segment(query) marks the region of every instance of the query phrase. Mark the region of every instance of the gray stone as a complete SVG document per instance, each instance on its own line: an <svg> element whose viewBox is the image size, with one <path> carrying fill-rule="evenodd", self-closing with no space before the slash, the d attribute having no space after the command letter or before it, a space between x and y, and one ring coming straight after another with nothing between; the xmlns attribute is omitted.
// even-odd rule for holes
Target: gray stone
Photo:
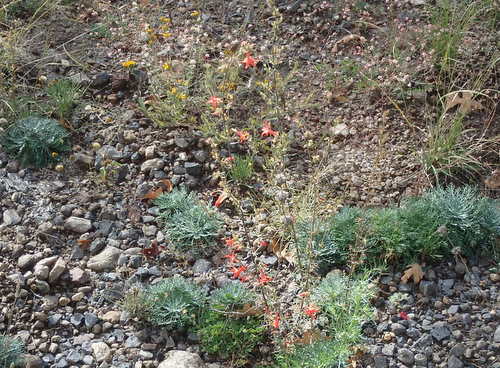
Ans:
<svg viewBox="0 0 500 368"><path fill-rule="evenodd" d="M104 159L116 160L120 160L123 156L122 152L117 150L112 146L106 145L102 147L102 148L98 150L97 154Z"/></svg>
<svg viewBox="0 0 500 368"><path fill-rule="evenodd" d="M19 268L23 270L28 268L35 264L37 260L37 256L33 254L25 254L21 256L20 256L17 263Z"/></svg>
<svg viewBox="0 0 500 368"><path fill-rule="evenodd" d="M410 366L414 363L414 354L409 349L403 348L398 350L398 354L397 356L398 360L407 365Z"/></svg>
<svg viewBox="0 0 500 368"><path fill-rule="evenodd" d="M398 323L392 323L391 326L391 330L396 336L400 336L405 335L406 331L406 328L402 325Z"/></svg>
<svg viewBox="0 0 500 368"><path fill-rule="evenodd" d="M496 343L500 343L500 324L496 329L494 333L493 340Z"/></svg>
<svg viewBox="0 0 500 368"><path fill-rule="evenodd" d="M202 150L198 150L193 152L194 159L201 163L204 163L206 160L208 156L207 152Z"/></svg>
<svg viewBox="0 0 500 368"><path fill-rule="evenodd" d="M71 316L71 323L75 326L77 327L81 325L82 321L84 320L84 316L80 313L76 313Z"/></svg>
<svg viewBox="0 0 500 368"><path fill-rule="evenodd" d="M90 258L87 264L87 267L94 271L99 272L113 269L115 266L122 251L120 249L110 246L108 246L100 253Z"/></svg>
<svg viewBox="0 0 500 368"><path fill-rule="evenodd" d="M212 265L211 262L205 259L197 259L192 268L194 274L200 274L205 273L209 271Z"/></svg>
<svg viewBox="0 0 500 368"><path fill-rule="evenodd" d="M441 322L436 322L430 331L430 333L434 339L435 339L439 342L449 337L451 334L450 330L446 324L447 323Z"/></svg>
<svg viewBox="0 0 500 368"><path fill-rule="evenodd" d="M459 357L463 356L464 353L466 348L464 344L462 343L458 343L451 348L450 353L452 355Z"/></svg>
<svg viewBox="0 0 500 368"><path fill-rule="evenodd" d="M86 327L88 328L92 328L98 321L98 317L93 313L89 312L85 312L84 315L84 322Z"/></svg>
<svg viewBox="0 0 500 368"><path fill-rule="evenodd" d="M198 177L202 175L202 170L203 166L199 163L195 162L186 162L184 165L185 171L186 169L187 174L191 175L195 177Z"/></svg>
<svg viewBox="0 0 500 368"><path fill-rule="evenodd" d="M50 290L50 286L46 281L40 280L35 280L35 282L31 285L31 289L35 292L42 294L42 295L49 294Z"/></svg>
<svg viewBox="0 0 500 368"><path fill-rule="evenodd" d="M141 342L137 336L133 335L131 336L129 336L125 341L125 346L129 348L136 348L140 346L141 346Z"/></svg>
<svg viewBox="0 0 500 368"><path fill-rule="evenodd" d="M387 357L380 355L376 355L374 358L374 364L375 368L388 368L389 366L389 362L387 358Z"/></svg>
<svg viewBox="0 0 500 368"><path fill-rule="evenodd" d="M415 365L418 366L426 367L427 365L427 359L426 355L421 353L417 353L414 358L415 362Z"/></svg>
<svg viewBox="0 0 500 368"><path fill-rule="evenodd" d="M152 170L160 170L165 166L165 162L161 159L160 158L156 158L154 159L146 160L141 166L141 172L148 172Z"/></svg>
<svg viewBox="0 0 500 368"><path fill-rule="evenodd" d="M16 225L20 223L21 222L21 218L15 209L8 209L3 212L3 223L8 226L12 225Z"/></svg>
<svg viewBox="0 0 500 368"><path fill-rule="evenodd" d="M414 347L420 348L420 349L424 348L433 344L432 336L428 334L424 334L414 343Z"/></svg>
<svg viewBox="0 0 500 368"><path fill-rule="evenodd" d="M174 139L174 142L176 146L182 149L189 147L189 142L186 138L178 137Z"/></svg>
<svg viewBox="0 0 500 368"><path fill-rule="evenodd" d="M77 363L81 361L83 357L81 353L79 351L75 350L70 350L69 354L66 357L67 361L70 363Z"/></svg>
<svg viewBox="0 0 500 368"><path fill-rule="evenodd" d="M429 297L433 297L436 295L437 291L437 287L435 282L431 281L421 281L419 287L420 292L425 296Z"/></svg>
<svg viewBox="0 0 500 368"><path fill-rule="evenodd" d="M464 367L464 363L458 358L455 356L453 355L448 358L447 365L448 368L462 368Z"/></svg>
<svg viewBox="0 0 500 368"><path fill-rule="evenodd" d="M88 273L80 268L77 267L72 269L69 272L71 281L76 284L82 284L87 283L90 279L90 277Z"/></svg>
<svg viewBox="0 0 500 368"><path fill-rule="evenodd" d="M90 220L82 218L72 216L68 218L67 218L65 222L65 229L79 233L83 234L87 232L92 228L92 224Z"/></svg>
<svg viewBox="0 0 500 368"><path fill-rule="evenodd" d="M391 343L392 344L387 344L382 347L382 354L386 355L387 356L393 356L396 348L395 344Z"/></svg>
<svg viewBox="0 0 500 368"><path fill-rule="evenodd" d="M203 362L198 354L192 353L186 351L174 350L170 350L166 355L166 359L159 364L158 368L207 368Z"/></svg>

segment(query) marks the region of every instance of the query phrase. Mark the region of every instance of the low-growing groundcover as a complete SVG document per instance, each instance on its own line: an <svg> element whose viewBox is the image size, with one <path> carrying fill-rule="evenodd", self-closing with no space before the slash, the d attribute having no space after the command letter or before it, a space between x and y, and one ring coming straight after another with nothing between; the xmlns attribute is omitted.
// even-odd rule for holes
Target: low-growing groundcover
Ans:
<svg viewBox="0 0 500 368"><path fill-rule="evenodd" d="M23 166L33 166L37 168L44 167L58 159L60 154L71 150L69 142L70 134L56 120L35 116L32 116L19 120L10 125L1 139L1 143L6 152L16 157Z"/></svg>
<svg viewBox="0 0 500 368"><path fill-rule="evenodd" d="M0 368L8 368L20 366L23 362L22 355L24 352L24 345L18 340L12 338L8 336L0 335Z"/></svg>
<svg viewBox="0 0 500 368"><path fill-rule="evenodd" d="M190 249L202 253L207 253L213 245L221 224L218 214L196 198L195 194L187 192L185 189L174 189L171 193L163 194L158 197L155 202L160 211L160 218L164 226L165 233L174 246L179 249L186 250Z"/></svg>
<svg viewBox="0 0 500 368"><path fill-rule="evenodd" d="M447 188L436 188L429 191L422 196L408 199L398 207L381 208L364 210L353 208L345 208L335 215L320 220L313 237L312 247L320 271L347 266L353 252L360 254L363 267L367 268L390 264L403 267L410 263L425 261L435 261L457 253L467 256L498 256L498 245L497 240L500 235L500 211L498 201L481 196L477 189L469 186L461 187L451 186ZM299 226L297 247L307 246L309 224Z"/></svg>

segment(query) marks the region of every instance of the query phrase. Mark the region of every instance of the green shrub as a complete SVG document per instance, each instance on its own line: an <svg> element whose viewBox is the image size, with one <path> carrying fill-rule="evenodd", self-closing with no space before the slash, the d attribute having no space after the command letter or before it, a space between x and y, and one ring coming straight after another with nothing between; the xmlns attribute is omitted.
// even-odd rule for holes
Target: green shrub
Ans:
<svg viewBox="0 0 500 368"><path fill-rule="evenodd" d="M32 116L17 121L8 128L2 138L2 144L6 152L15 156L23 166L33 166L38 168L43 167L56 160L60 153L65 152L70 150L69 139L69 134L56 120Z"/></svg>
<svg viewBox="0 0 500 368"><path fill-rule="evenodd" d="M15 0L8 4L5 8L7 16L11 17L22 18L27 18L32 16L41 8L43 4L43 0Z"/></svg>
<svg viewBox="0 0 500 368"><path fill-rule="evenodd" d="M214 291L210 297L209 304L209 309L203 314L197 327L196 331L200 337L202 349L207 353L214 354L223 359L231 358L233 364L237 366L246 364L248 356L264 338L265 327L261 316L253 315L246 315L249 307L253 307L256 299L256 294L247 288L241 282L231 282L223 287Z"/></svg>
<svg viewBox="0 0 500 368"><path fill-rule="evenodd" d="M215 310L221 312L232 312L240 310L246 305L254 305L256 298L256 294L243 285L241 282L231 282L223 287L214 291L210 297L210 307Z"/></svg>
<svg viewBox="0 0 500 368"><path fill-rule="evenodd" d="M348 208L329 218L299 223L297 227L298 256L309 256L302 250L312 243L313 257L319 267L319 271L323 273L334 267L345 266L355 251L361 253L362 268L390 264L401 266L416 262L438 260L453 253L454 248L458 247L466 256L477 255L496 256L498 252L497 240L500 235L500 210L497 202L480 196L479 192L471 187L457 188L452 186L446 189L441 188L433 189L422 196L405 200L400 207L392 207L367 210Z"/></svg>
<svg viewBox="0 0 500 368"><path fill-rule="evenodd" d="M420 199L436 218L436 222L445 228L445 236L448 242L447 253L450 253L453 247L460 247L463 253L469 256L474 255L488 255L495 254L497 250L496 242L500 235L500 208L498 202L484 197L481 197L477 189L468 186L459 188L452 186L446 189L440 188L435 189L427 193Z"/></svg>
<svg viewBox="0 0 500 368"><path fill-rule="evenodd" d="M162 326L171 330L176 329L181 329L192 326L195 322L200 311L206 301L206 296L204 292L200 287L189 281L181 277L172 277L159 281L144 292L145 316L148 321L157 326Z"/></svg>
<svg viewBox="0 0 500 368"><path fill-rule="evenodd" d="M22 342L16 339L11 338L7 336L0 335L0 368L11 368L11 366L17 366L21 364L23 360L22 355L24 352L24 346Z"/></svg>
<svg viewBox="0 0 500 368"><path fill-rule="evenodd" d="M205 352L216 355L223 359L231 358L234 364L238 366L246 364L248 356L258 345L264 341L264 333L266 329L261 318L250 316L240 318L236 318L216 311L207 311L202 316L197 333L200 335L201 347Z"/></svg>
<svg viewBox="0 0 500 368"><path fill-rule="evenodd" d="M176 247L183 249L195 247L195 250L207 252L206 246L212 245L221 225L221 221L215 212L200 202L194 195L183 190L174 189L171 193L161 195L156 199L155 204L160 208L160 219L164 225L164 229L167 236Z"/></svg>
<svg viewBox="0 0 500 368"><path fill-rule="evenodd" d="M362 334L361 327L362 323L372 317L373 309L370 304L370 298L374 295L374 291L370 286L368 278L352 279L340 273L336 272L327 275L312 293L312 300L328 318L328 336L308 344L299 344L290 350L279 353L276 357L276 366L282 368L318 368L345 367L348 357L352 355L352 346L359 343Z"/></svg>

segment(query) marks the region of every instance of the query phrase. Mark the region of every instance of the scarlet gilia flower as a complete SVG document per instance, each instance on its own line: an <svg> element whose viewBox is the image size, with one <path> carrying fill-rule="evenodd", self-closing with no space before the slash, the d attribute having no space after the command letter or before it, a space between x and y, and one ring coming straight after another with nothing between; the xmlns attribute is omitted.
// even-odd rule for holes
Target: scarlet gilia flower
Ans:
<svg viewBox="0 0 500 368"><path fill-rule="evenodd" d="M239 143L243 143L247 141L248 140L250 135L249 134L248 132L240 131L238 130L234 132L238 137L239 139Z"/></svg>
<svg viewBox="0 0 500 368"><path fill-rule="evenodd" d="M240 279L241 281L242 273L245 272L247 269L247 267L242 265L243 266L236 267L232 267L230 271L233 275L232 274L233 279Z"/></svg>
<svg viewBox="0 0 500 368"><path fill-rule="evenodd" d="M309 306L305 308L304 313L313 319L316 319L316 314L321 310L314 306Z"/></svg>
<svg viewBox="0 0 500 368"><path fill-rule="evenodd" d="M222 99L215 96L211 96L208 101L208 102L214 110L217 108L222 101Z"/></svg>
<svg viewBox="0 0 500 368"><path fill-rule="evenodd" d="M238 261L237 257L235 253L230 253L226 255L223 257L228 259L227 260L231 263L239 263L239 259Z"/></svg>
<svg viewBox="0 0 500 368"><path fill-rule="evenodd" d="M233 252L237 252L237 251L241 250L241 245L236 242L233 238L228 238L226 239L225 240L225 245L233 250Z"/></svg>
<svg viewBox="0 0 500 368"><path fill-rule="evenodd" d="M408 314L406 312L402 311L399 313L399 317L404 320L408 320L409 318Z"/></svg>
<svg viewBox="0 0 500 368"><path fill-rule="evenodd" d="M257 66L256 65L256 59L255 59L252 57L250 52L246 52L248 53L245 53L245 58L242 63L243 63L244 69L246 69Z"/></svg>
<svg viewBox="0 0 500 368"><path fill-rule="evenodd" d="M280 324L280 317L279 313L276 313L274 319L273 323L273 327L276 329L278 329Z"/></svg>
<svg viewBox="0 0 500 368"><path fill-rule="evenodd" d="M261 136L263 137L267 137L272 136L274 137L278 135L279 133L280 132L276 131L271 128L271 124L267 121L266 120L263 124L263 126L261 129Z"/></svg>
<svg viewBox="0 0 500 368"><path fill-rule="evenodd" d="M259 277L258 282L261 287L267 283L273 279L267 275L264 270L261 270L259 273Z"/></svg>

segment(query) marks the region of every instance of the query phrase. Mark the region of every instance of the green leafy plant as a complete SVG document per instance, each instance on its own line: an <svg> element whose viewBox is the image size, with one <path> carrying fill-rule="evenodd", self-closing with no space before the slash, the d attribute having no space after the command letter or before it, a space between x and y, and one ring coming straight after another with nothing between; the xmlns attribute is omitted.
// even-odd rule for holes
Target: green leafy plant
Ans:
<svg viewBox="0 0 500 368"><path fill-rule="evenodd" d="M23 360L22 355L24 352L24 346L22 342L16 339L4 335L0 335L0 368L10 368L13 366L17 366L21 364Z"/></svg>
<svg viewBox="0 0 500 368"><path fill-rule="evenodd" d="M181 277L171 277L160 281L146 290L139 300L143 298L146 312L145 316L148 321L157 326L161 326L170 329L182 329L194 325L199 312L206 302L206 297L205 293L200 287L189 281Z"/></svg>
<svg viewBox="0 0 500 368"><path fill-rule="evenodd" d="M23 18L27 18L33 16L37 11L40 7L44 5L44 1L40 0L15 0L8 4L5 8L5 12L8 17Z"/></svg>
<svg viewBox="0 0 500 368"><path fill-rule="evenodd" d="M189 194L184 190L180 190L174 189L171 193L160 195L155 202L160 210L160 218L163 223L166 234L176 247L184 249L194 247L195 250L205 252L208 250L206 246L212 245L220 227L221 222L216 212L201 203L193 194Z"/></svg>
<svg viewBox="0 0 500 368"><path fill-rule="evenodd" d="M247 305L252 305L256 299L256 294L243 285L241 282L231 282L221 288L214 291L210 297L210 305L212 309L221 312L234 312L243 309Z"/></svg>
<svg viewBox="0 0 500 368"><path fill-rule="evenodd" d="M17 121L8 128L2 138L2 144L6 152L17 157L23 166L33 166L38 168L46 166L50 163L57 160L59 154L70 150L69 139L69 133L55 120L35 116L31 116Z"/></svg>
<svg viewBox="0 0 500 368"><path fill-rule="evenodd" d="M236 156L232 165L228 173L229 178L234 181L240 184L247 183L252 177L254 173L253 163L253 159L248 156Z"/></svg>
<svg viewBox="0 0 500 368"><path fill-rule="evenodd" d="M362 334L361 327L363 322L371 318L373 311L369 300L374 296L374 291L370 284L368 274L358 278L351 278L339 272L331 272L324 278L312 293L312 300L328 318L328 324L326 328L328 334L309 344L299 344L288 351L282 351L276 355L276 366L282 368L319 368L344 367L348 358L352 353L352 346L360 342Z"/></svg>
<svg viewBox="0 0 500 368"><path fill-rule="evenodd" d="M49 98L49 102L54 111L56 115L59 119L68 119L72 112L81 93L80 88L76 84L69 80L63 79L55 82L47 87L47 94Z"/></svg>
<svg viewBox="0 0 500 368"><path fill-rule="evenodd" d="M265 327L261 316L249 314L246 310L251 308L254 304L256 297L255 293L246 288L243 284L234 282L227 285L222 288L217 290L211 295L209 303L209 309L202 315L196 331L200 337L202 349L208 353L217 355L224 359L230 358L235 366L245 365L248 356L264 338Z"/></svg>

